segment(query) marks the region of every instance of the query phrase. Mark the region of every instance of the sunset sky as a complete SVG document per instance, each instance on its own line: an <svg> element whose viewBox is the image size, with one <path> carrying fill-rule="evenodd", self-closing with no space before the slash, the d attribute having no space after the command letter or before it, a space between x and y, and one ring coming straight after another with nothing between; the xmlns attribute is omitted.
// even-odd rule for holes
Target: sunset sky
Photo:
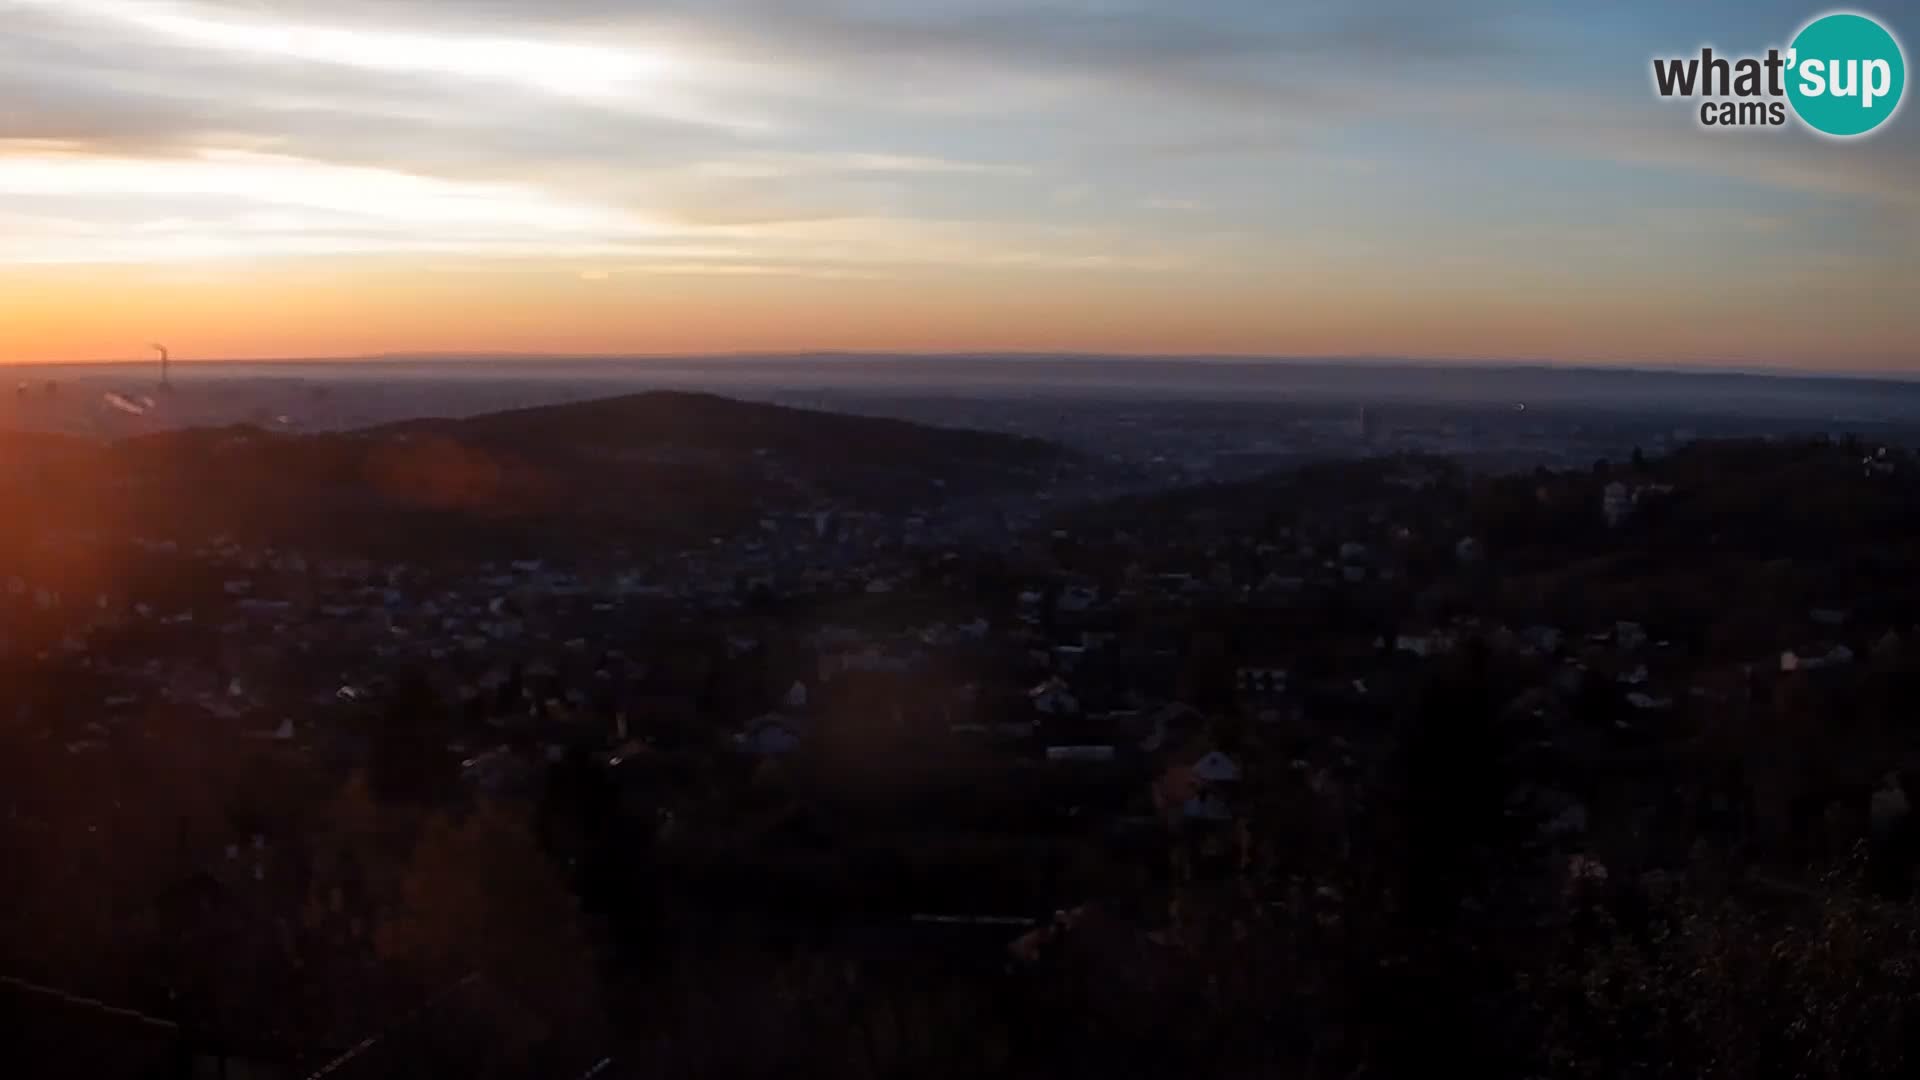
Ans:
<svg viewBox="0 0 1920 1080"><path fill-rule="evenodd" d="M0 0L0 362L131 359L157 339L189 357L304 357L459 351L641 354L791 350L1022 351L1443 357L1920 371L1920 123L1911 104L1871 138L1837 143L1799 128L1703 131L1691 106L1652 94L1650 58L1779 46L1823 7L1803 4L1195 0ZM1882 18L1915 54L1920 3L1860 7Z"/></svg>

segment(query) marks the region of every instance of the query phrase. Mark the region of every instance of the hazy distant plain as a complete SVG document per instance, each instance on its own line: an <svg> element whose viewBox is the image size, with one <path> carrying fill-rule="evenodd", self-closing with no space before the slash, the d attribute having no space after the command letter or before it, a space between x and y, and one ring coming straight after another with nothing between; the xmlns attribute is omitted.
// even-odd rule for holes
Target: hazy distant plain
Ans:
<svg viewBox="0 0 1920 1080"><path fill-rule="evenodd" d="M1306 404L1422 404L1736 417L1800 421L1819 426L1920 422L1920 384L1885 379L1386 361L917 356L858 355L608 359L457 357L175 364L172 395L159 394L154 364L47 365L15 368L12 391L0 397L0 424L16 428L116 435L153 427L248 423L314 430L349 428L415 416L454 416L651 389L701 390L745 398L779 400L793 395L929 397L1264 402Z"/></svg>

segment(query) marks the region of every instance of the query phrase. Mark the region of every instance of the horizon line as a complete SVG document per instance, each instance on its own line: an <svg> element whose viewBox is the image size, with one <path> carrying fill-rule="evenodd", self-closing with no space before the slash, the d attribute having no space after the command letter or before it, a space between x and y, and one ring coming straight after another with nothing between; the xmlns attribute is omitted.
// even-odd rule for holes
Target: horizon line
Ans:
<svg viewBox="0 0 1920 1080"><path fill-rule="evenodd" d="M1174 353L1020 350L849 350L817 349L707 352L547 352L438 350L308 357L271 356L173 357L173 366L264 365L431 364L541 362L623 363L671 361L944 360L1007 361L1032 360L1135 363L1142 362L1260 365L1313 364L1654 375L1703 376L1920 383L1920 369L1818 369L1792 366L1708 361L1567 361L1539 358L1233 353ZM17 360L0 363L0 368L152 366L151 358L113 358L72 360Z"/></svg>

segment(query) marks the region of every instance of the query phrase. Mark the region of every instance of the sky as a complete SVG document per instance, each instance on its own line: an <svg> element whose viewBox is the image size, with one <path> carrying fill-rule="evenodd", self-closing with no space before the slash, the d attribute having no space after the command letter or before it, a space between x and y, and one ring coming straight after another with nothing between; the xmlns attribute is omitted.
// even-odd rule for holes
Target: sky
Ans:
<svg viewBox="0 0 1920 1080"><path fill-rule="evenodd" d="M285 358L420 353L668 354L831 350L1407 357L1920 372L1920 118L1910 106L1866 139L1831 141L1799 127L1706 131L1690 105L1653 95L1651 58L1780 47L1824 6L1755 2L1060 0L0 0L0 362L129 359L162 340L186 358ZM1873 13L1915 52L1920 2L1878 0Z"/></svg>

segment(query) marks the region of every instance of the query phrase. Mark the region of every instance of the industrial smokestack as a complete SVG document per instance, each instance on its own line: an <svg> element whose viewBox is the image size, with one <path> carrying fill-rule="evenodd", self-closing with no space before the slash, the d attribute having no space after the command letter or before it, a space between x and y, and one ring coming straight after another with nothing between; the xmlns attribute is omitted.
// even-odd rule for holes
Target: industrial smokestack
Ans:
<svg viewBox="0 0 1920 1080"><path fill-rule="evenodd" d="M170 376L170 356L169 351L164 345L154 344L149 346L159 354L160 368L160 377L159 386L162 393L171 391Z"/></svg>

